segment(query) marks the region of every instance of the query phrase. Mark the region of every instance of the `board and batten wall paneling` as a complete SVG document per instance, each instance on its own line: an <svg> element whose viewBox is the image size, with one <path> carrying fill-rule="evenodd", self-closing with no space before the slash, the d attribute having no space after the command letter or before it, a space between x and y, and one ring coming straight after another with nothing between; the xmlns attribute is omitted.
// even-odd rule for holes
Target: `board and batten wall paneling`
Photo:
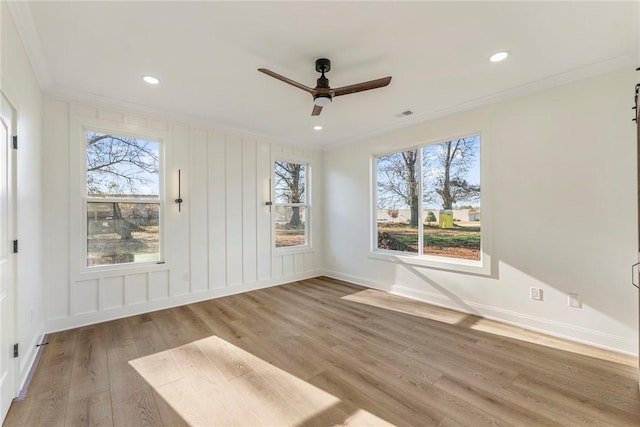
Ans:
<svg viewBox="0 0 640 427"><path fill-rule="evenodd" d="M148 273L138 273L136 274L132 274L125 276L126 300L126 304L131 305L141 304L148 301Z"/></svg>
<svg viewBox="0 0 640 427"><path fill-rule="evenodd" d="M271 178L272 166L270 156L270 144L258 141L256 151L256 195L255 193L257 220L256 240L257 254L257 280L261 281L271 278L271 257L262 256L260 254L271 253L271 247L272 243L271 236L271 207L266 205L266 202L271 201Z"/></svg>
<svg viewBox="0 0 640 427"><path fill-rule="evenodd" d="M292 275L294 272L294 258L295 254L286 254L282 256L282 263L283 275Z"/></svg>
<svg viewBox="0 0 640 427"><path fill-rule="evenodd" d="M256 175L256 144L255 140L247 138L243 138L242 145L242 223L243 227L242 238L243 260L243 283L251 283L256 281L257 277L257 212L256 194L257 190Z"/></svg>
<svg viewBox="0 0 640 427"><path fill-rule="evenodd" d="M227 162L226 175L226 228L227 244L226 248L227 256L227 282L228 286L241 285L243 277L243 250L242 245L243 241L242 190L243 180L242 157L242 137L234 135L226 138L226 158Z"/></svg>
<svg viewBox="0 0 640 427"><path fill-rule="evenodd" d="M299 273L304 271L304 260L305 254L303 253L297 253L295 254L294 255L294 271L295 273Z"/></svg>
<svg viewBox="0 0 640 427"><path fill-rule="evenodd" d="M74 284L73 301L73 313L78 315L96 312L98 311L99 301L99 280L95 279L89 280L79 281Z"/></svg>
<svg viewBox="0 0 640 427"><path fill-rule="evenodd" d="M271 266L272 273L272 277L282 277L283 275L283 256L281 255L274 255L272 259L272 268Z"/></svg>
<svg viewBox="0 0 640 427"><path fill-rule="evenodd" d="M208 213L209 259L209 289L226 288L227 280L227 224L226 191L227 173L226 138L224 134L216 132L209 132L208 157Z"/></svg>
<svg viewBox="0 0 640 427"><path fill-rule="evenodd" d="M190 257L190 230L189 215L192 199L189 191L193 175L189 172L190 158L189 154L191 130L189 126L178 124L173 124L172 129L171 141L164 144L165 156L164 162L165 166L165 182L167 186L163 227L166 238L164 242L165 261L172 266L170 277L170 292L172 296L186 295L190 293L189 273ZM181 170L180 193L184 201L179 212L176 201L179 193L178 178L178 170Z"/></svg>
<svg viewBox="0 0 640 427"><path fill-rule="evenodd" d="M317 276L321 273L319 244L279 254L273 249L271 211L264 203L270 199L270 181L273 173L273 152L279 153L311 163L318 158L315 152L278 144L261 138L199 127L149 116L144 113L123 111L56 98L45 97L44 133L48 136L47 144L55 144L44 151L56 163L43 166L44 179L52 193L45 198L45 210L44 225L48 231L47 245L50 249L44 260L46 269L49 273L47 331L51 332L164 308ZM86 268L83 246L86 242L84 195L84 131L90 129L162 140L164 175L161 189L164 196L162 212L164 263ZM322 218L319 200L311 207L312 233L318 233ZM181 195L184 200L180 213L175 200L178 195L178 170L181 170Z"/></svg>
<svg viewBox="0 0 640 427"><path fill-rule="evenodd" d="M46 303L47 320L68 318L71 314L70 303L70 264L69 253L70 215L69 184L70 178L69 155L70 133L69 127L70 107L69 103L51 99L45 99L44 108L46 112L43 116L43 127L46 131L46 137L43 142L43 189L45 197L43 204L45 214L43 220L45 226L44 243L45 254L44 267L47 288L46 293Z"/></svg>
<svg viewBox="0 0 640 427"><path fill-rule="evenodd" d="M190 270L191 292L195 293L209 290L209 258L203 255L208 254L210 225L208 220L209 214L209 203L207 195L210 168L208 166L209 152L208 135L206 130L196 129L193 133L191 148L191 173L189 197L189 204L190 226L190 253L194 255L190 257ZM200 229L194 225L204 225L205 230Z"/></svg>
<svg viewBox="0 0 640 427"><path fill-rule="evenodd" d="M314 252L308 252L304 253L304 270L307 271L312 271L315 267L315 261Z"/></svg>
<svg viewBox="0 0 640 427"><path fill-rule="evenodd" d="M124 276L118 276L114 277L107 277L103 279L101 290L102 309L105 310L120 308L125 305L125 280Z"/></svg>
<svg viewBox="0 0 640 427"><path fill-rule="evenodd" d="M169 284L170 280L169 276L168 271L156 271L149 273L149 300L154 301L169 298Z"/></svg>

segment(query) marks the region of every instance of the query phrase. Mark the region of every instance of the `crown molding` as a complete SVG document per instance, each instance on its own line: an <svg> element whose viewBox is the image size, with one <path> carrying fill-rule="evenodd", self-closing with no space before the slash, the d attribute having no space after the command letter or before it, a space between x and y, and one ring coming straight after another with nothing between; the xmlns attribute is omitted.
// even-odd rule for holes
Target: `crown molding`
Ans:
<svg viewBox="0 0 640 427"><path fill-rule="evenodd" d="M254 132L232 126L206 118L177 113L170 111L145 105L77 90L71 88L54 85L43 92L47 97L65 102L83 104L106 109L112 109L120 112L136 114L145 114L152 117L195 127L238 135L242 137L254 138L270 143L287 145L314 150L321 150L323 147L316 147L311 144L282 138L276 136Z"/></svg>
<svg viewBox="0 0 640 427"><path fill-rule="evenodd" d="M638 59L633 55L630 54L545 78L470 101L462 103L431 112L421 113L399 120L391 125L383 126L366 133L323 144L314 144L303 141L292 140L271 135L258 133L236 127L207 118L191 116L108 97L76 90L71 88L52 85L48 89L44 90L45 94L53 98L105 107L109 107L130 112L144 113L158 117L191 125L271 141L277 143L324 151L336 148L425 123L440 118L470 110L544 91L570 83L626 68L632 68L637 66Z"/></svg>
<svg viewBox="0 0 640 427"><path fill-rule="evenodd" d="M45 90L52 85L52 78L46 63L45 57L36 27L33 20L27 1L7 1L6 3L16 26L18 33L35 74L37 80L42 90Z"/></svg>
<svg viewBox="0 0 640 427"><path fill-rule="evenodd" d="M398 130L411 127L454 114L529 95L610 72L616 71L627 68L635 68L640 58L636 55L628 54L577 69L554 75L535 81L486 96L431 112L421 113L400 120L392 125L380 127L367 133L351 137L335 142L326 144L322 148L327 150L350 144L382 135Z"/></svg>

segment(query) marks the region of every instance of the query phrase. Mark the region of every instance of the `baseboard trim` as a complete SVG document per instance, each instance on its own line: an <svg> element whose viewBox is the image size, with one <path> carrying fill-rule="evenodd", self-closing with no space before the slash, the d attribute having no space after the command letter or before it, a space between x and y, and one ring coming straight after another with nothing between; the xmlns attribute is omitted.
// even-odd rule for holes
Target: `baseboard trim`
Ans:
<svg viewBox="0 0 640 427"><path fill-rule="evenodd" d="M414 289L399 284L378 282L370 279L329 270L325 270L323 274L329 277L350 282L355 284L424 302L463 313L477 315L487 319L498 321L510 325L579 343L631 356L638 356L637 352L625 350L629 342L628 338L596 330L581 327L540 317L465 300L461 300L467 308L452 305L447 298L436 293Z"/></svg>
<svg viewBox="0 0 640 427"><path fill-rule="evenodd" d="M45 334L41 336L40 344L32 347L35 351L29 352L36 354L31 364L27 375L21 385L19 393L16 398L12 399L15 401L21 401L25 399L28 392L28 388L39 363L43 349L44 349L44 344L47 344L48 335Z"/></svg>
<svg viewBox="0 0 640 427"><path fill-rule="evenodd" d="M121 307L114 309L105 310L73 316L51 319L47 322L46 329L47 333L52 333L84 326L150 312L171 308L207 300L265 288L320 276L323 272L317 269L305 272L298 273L245 284L241 284L191 293L158 300L148 301L144 303Z"/></svg>

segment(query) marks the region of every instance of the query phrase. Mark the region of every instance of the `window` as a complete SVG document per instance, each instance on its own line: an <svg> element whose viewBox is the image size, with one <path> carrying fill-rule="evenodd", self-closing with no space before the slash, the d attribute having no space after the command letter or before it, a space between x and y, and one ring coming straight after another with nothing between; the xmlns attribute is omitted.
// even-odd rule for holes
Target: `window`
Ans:
<svg viewBox="0 0 640 427"><path fill-rule="evenodd" d="M376 252L392 251L461 260L481 261L480 160L480 136L476 135L375 157L376 211Z"/></svg>
<svg viewBox="0 0 640 427"><path fill-rule="evenodd" d="M160 142L93 132L86 132L86 162L87 254L86 260L89 267L119 264L161 261L160 238Z"/></svg>
<svg viewBox="0 0 640 427"><path fill-rule="evenodd" d="M274 218L275 224L275 248L306 246L309 244L308 230L309 200L307 188L308 170L308 165L277 160L274 164L275 188Z"/></svg>

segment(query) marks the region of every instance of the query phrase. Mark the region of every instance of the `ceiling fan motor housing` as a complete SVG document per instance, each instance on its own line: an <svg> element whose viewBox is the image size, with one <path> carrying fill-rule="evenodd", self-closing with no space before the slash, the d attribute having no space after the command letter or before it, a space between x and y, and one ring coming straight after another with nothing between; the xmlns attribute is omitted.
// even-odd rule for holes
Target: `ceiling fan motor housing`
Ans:
<svg viewBox="0 0 640 427"><path fill-rule="evenodd" d="M324 73L329 72L331 69L331 63L329 59L323 58L321 58L316 60L315 64L315 68L317 72Z"/></svg>

